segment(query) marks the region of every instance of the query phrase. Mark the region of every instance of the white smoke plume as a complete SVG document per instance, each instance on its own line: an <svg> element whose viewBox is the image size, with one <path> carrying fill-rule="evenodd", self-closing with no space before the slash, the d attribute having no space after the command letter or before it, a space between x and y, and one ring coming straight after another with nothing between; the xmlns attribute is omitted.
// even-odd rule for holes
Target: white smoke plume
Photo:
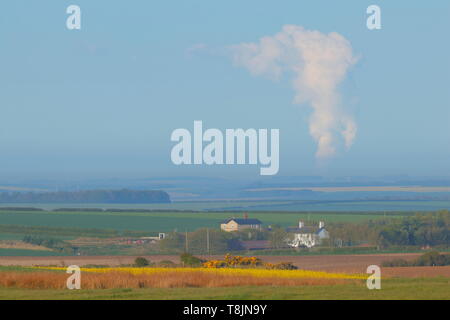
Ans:
<svg viewBox="0 0 450 320"><path fill-rule="evenodd" d="M340 102L340 95L338 91L338 86L344 79L349 69L357 60L352 52L351 44L342 36L335 32L324 34L318 31L311 31L295 25L285 25L277 35L260 38L259 43L242 43L231 47L235 65L246 67L253 75L267 75L278 78L285 73L293 76L292 82L295 93L294 102L300 104L307 103L314 109L309 121L309 132L318 145L316 154L316 158L326 158L335 154L337 140L340 136L348 149L352 145L356 135L357 127L353 117L345 111Z"/></svg>

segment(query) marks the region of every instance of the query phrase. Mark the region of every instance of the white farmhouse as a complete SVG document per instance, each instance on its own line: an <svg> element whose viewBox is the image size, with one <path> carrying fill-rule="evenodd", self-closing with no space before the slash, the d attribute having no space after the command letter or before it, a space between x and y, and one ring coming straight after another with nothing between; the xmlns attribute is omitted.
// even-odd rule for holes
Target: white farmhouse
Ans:
<svg viewBox="0 0 450 320"><path fill-rule="evenodd" d="M303 222L300 220L298 227L292 228L288 228L286 231L292 235L288 241L288 245L292 247L304 247L311 248L315 246L320 244L323 239L328 239L329 235L328 231L324 228L324 222L320 221L318 227L309 227L305 226Z"/></svg>

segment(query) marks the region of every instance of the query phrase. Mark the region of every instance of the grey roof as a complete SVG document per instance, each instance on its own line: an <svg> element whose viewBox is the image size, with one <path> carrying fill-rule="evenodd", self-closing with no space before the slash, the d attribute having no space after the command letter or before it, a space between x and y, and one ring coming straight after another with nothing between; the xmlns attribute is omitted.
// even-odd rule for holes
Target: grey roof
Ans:
<svg viewBox="0 0 450 320"><path fill-rule="evenodd" d="M231 218L221 222L225 224L226 224L230 222L231 221L235 221L237 224L242 225L258 225L263 223L259 220L257 219L253 219L235 218Z"/></svg>

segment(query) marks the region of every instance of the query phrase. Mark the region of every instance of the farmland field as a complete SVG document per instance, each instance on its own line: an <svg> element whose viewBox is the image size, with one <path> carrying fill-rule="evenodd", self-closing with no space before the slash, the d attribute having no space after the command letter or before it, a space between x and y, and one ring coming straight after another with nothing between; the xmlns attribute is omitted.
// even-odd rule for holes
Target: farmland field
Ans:
<svg viewBox="0 0 450 320"><path fill-rule="evenodd" d="M73 291L69 290L44 290L22 289L0 288L0 299L67 300L123 300L127 299L146 300L254 300L364 300L373 300L396 299L405 300L420 299L429 300L450 299L449 278L432 278L430 279L395 279L383 281L382 290L368 290L364 285L346 284L327 286L276 287L272 286L258 287L240 287L238 291L234 288L174 288L126 289L84 290Z"/></svg>
<svg viewBox="0 0 450 320"><path fill-rule="evenodd" d="M395 253L393 254L376 254L354 255L328 255L306 256L255 256L265 261L271 263L277 263L285 261L291 262L301 269L334 272L341 272L360 273L365 272L367 266L374 264L379 265L384 261L400 258L408 260L412 260L420 256L420 253ZM60 265L64 262L64 265L76 265L80 266L91 265L105 265L113 267L132 263L137 256L69 256L65 257L0 257L0 266L37 266ZM178 263L180 262L178 255L153 255L144 257L153 262L158 262L168 260ZM222 259L222 255L216 256L201 256L206 259Z"/></svg>
<svg viewBox="0 0 450 320"><path fill-rule="evenodd" d="M359 201L293 201L289 203L268 205L254 206L251 207L252 210L258 210L299 211L309 211L313 212L322 211L349 212L360 212L367 211L371 212L392 211L420 211L435 210L450 209L450 201L368 201L363 200Z"/></svg>
<svg viewBox="0 0 450 320"><path fill-rule="evenodd" d="M70 227L94 229L130 230L168 232L174 229L192 231L203 227L218 228L221 221L234 216L239 217L242 213L216 212L133 212L114 212L82 211L78 212L32 211L0 211L0 225L12 225L58 227ZM382 218L384 214L357 212L346 213L338 212L300 212L296 213L288 212L252 212L250 216L261 220L265 226L271 225L290 226L296 225L300 219L317 221L321 220L329 222L358 222L373 219ZM402 216L404 213L390 213L389 216Z"/></svg>
<svg viewBox="0 0 450 320"><path fill-rule="evenodd" d="M390 299L439 299L450 300L449 277L441 277L413 278L390 278L382 280L382 290L368 290L363 280L344 283L292 286L241 286L237 289L236 287L209 287L147 288L140 289L134 288L94 289L69 290L65 289L30 289L10 287L0 287L0 299L23 299L50 300L54 299L63 300L87 300L91 299L102 300L123 300L128 299L151 300L197 300L201 299L208 300L309 300L324 300L328 299L339 300L352 300L373 299L377 300Z"/></svg>
<svg viewBox="0 0 450 320"><path fill-rule="evenodd" d="M92 268L82 269L82 290L67 290L64 283L68 276L64 271L66 266L72 264L122 266L131 263L135 257L0 257L1 264L10 266L0 267L0 299L134 299L151 300L218 299L254 300L335 299L341 300L376 299L450 299L450 267L426 267L382 268L382 290L368 290L365 283L367 266L400 257L407 260L415 259L419 254L387 254L381 255L314 256L296 257L261 257L265 262L276 263L289 260L295 263L301 270L218 269L190 268ZM154 262L165 260L171 260L179 264L179 256L152 256L147 258ZM30 267L37 264L59 266L38 268ZM209 259L221 258L213 256Z"/></svg>
<svg viewBox="0 0 450 320"><path fill-rule="evenodd" d="M57 256L61 254L59 252L59 254L55 252L51 251L39 250L16 249L6 249L0 248L0 257L13 257L34 256L42 257L53 256Z"/></svg>
<svg viewBox="0 0 450 320"><path fill-rule="evenodd" d="M43 211L3 209L0 212L0 241L7 241L22 240L25 236L34 235L67 241L82 237L111 238L136 236L136 231L141 236L154 236L161 232L170 232L176 230L180 232L197 230L201 228L219 229L220 222L228 218L242 216L242 212L198 211L144 211L128 210L113 211L91 210L67 210ZM385 217L400 217L415 214L411 212L276 212L262 211L260 212L249 212L249 217L261 220L264 227L278 225L284 227L297 225L299 220L312 223L317 221L358 223L363 221L379 219ZM146 255L158 253L156 249L107 245L99 246L95 244L88 247L83 247L83 255ZM5 248L0 250L0 257L17 256L51 256L58 255L57 252L36 252L36 250L18 250L19 248ZM270 253L266 254L294 255L299 254L294 252L284 253ZM66 251L63 255L74 254ZM355 252L341 252L350 254Z"/></svg>
<svg viewBox="0 0 450 320"><path fill-rule="evenodd" d="M176 201L171 203L159 204L72 204L68 205L56 204L31 203L15 204L2 203L1 207L36 207L50 210L62 207L89 208L139 209L162 210L223 211L228 211L232 210L243 211L284 211L323 212L327 211L344 212L372 212L395 211L424 211L450 209L450 201L440 200L371 200L274 200L270 201L264 200L212 200L210 201Z"/></svg>

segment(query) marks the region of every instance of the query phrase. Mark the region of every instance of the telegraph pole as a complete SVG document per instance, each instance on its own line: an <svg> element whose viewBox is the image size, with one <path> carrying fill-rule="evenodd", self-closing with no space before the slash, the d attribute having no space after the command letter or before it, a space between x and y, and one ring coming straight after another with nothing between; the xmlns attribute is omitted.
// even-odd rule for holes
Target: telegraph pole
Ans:
<svg viewBox="0 0 450 320"><path fill-rule="evenodd" d="M210 255L210 241L209 232L209 228L206 229L207 246L207 254Z"/></svg>
<svg viewBox="0 0 450 320"><path fill-rule="evenodd" d="M188 248L189 250L188 245L188 234L186 229L185 234L185 250L187 254L188 252Z"/></svg>

